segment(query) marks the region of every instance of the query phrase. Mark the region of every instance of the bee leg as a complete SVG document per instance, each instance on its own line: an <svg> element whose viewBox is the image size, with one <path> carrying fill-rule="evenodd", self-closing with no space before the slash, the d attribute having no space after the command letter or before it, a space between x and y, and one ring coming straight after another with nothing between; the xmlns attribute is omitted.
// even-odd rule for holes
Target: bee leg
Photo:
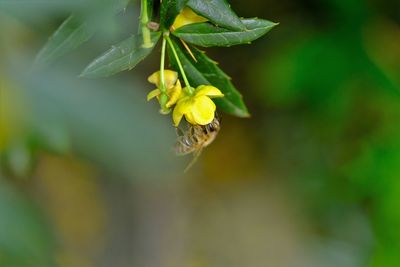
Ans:
<svg viewBox="0 0 400 267"><path fill-rule="evenodd" d="M196 135L195 134L195 127L190 127L189 130L190 136Z"/></svg>
<svg viewBox="0 0 400 267"><path fill-rule="evenodd" d="M222 119L222 117L216 110L215 114L214 119L218 121L220 123Z"/></svg>
<svg viewBox="0 0 400 267"><path fill-rule="evenodd" d="M175 129L177 136L183 136L184 134L183 130L180 128L176 127Z"/></svg>

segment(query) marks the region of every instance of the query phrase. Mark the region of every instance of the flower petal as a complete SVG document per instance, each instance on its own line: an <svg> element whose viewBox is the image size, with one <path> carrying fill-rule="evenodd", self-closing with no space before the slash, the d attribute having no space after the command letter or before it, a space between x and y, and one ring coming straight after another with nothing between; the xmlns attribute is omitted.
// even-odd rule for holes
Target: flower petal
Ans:
<svg viewBox="0 0 400 267"><path fill-rule="evenodd" d="M176 83L178 79L178 73L174 71L170 70L164 70L165 85L167 89L173 88Z"/></svg>
<svg viewBox="0 0 400 267"><path fill-rule="evenodd" d="M148 82L149 82L156 85L158 87L159 87L160 75L160 71L157 71L155 72L148 77Z"/></svg>
<svg viewBox="0 0 400 267"><path fill-rule="evenodd" d="M174 71L166 69L164 72L165 85L167 89L172 88L175 84L178 78L178 73ZM156 85L159 89L160 85L161 81L160 82L161 77L160 72L159 70L148 77L148 82L149 82Z"/></svg>
<svg viewBox="0 0 400 267"><path fill-rule="evenodd" d="M181 113L185 114L186 113L190 112L194 103L195 102L193 98L188 96L181 98L177 103L177 104L175 108L179 109Z"/></svg>
<svg viewBox="0 0 400 267"><path fill-rule="evenodd" d="M196 88L195 96L208 96L212 98L217 97L223 97L224 95L219 89L213 86L209 85L201 85Z"/></svg>
<svg viewBox="0 0 400 267"><path fill-rule="evenodd" d="M156 89L152 90L152 91L148 93L147 97L147 101L149 101L153 98L158 96L162 93L161 92L159 89Z"/></svg>
<svg viewBox="0 0 400 267"><path fill-rule="evenodd" d="M197 125L198 124L194 118L192 113L190 112L188 113L186 113L185 116L186 121L193 125Z"/></svg>
<svg viewBox="0 0 400 267"><path fill-rule="evenodd" d="M195 100L190 97L186 96L178 100L178 101L174 109L173 115L173 119L176 127L178 125L183 115L189 112L190 112L191 109Z"/></svg>
<svg viewBox="0 0 400 267"><path fill-rule="evenodd" d="M169 101L166 103L166 107L168 108L174 105L178 100L181 96L182 88L179 80L177 80L176 85L172 88L170 89L168 93L169 97Z"/></svg>
<svg viewBox="0 0 400 267"><path fill-rule="evenodd" d="M190 24L199 22L203 22L207 21L207 19L198 15L191 10L191 9L187 7L186 6L176 18L172 26L172 29L177 29L183 26Z"/></svg>
<svg viewBox="0 0 400 267"><path fill-rule="evenodd" d="M216 106L212 100L209 97L205 96L200 96L202 97L197 97L195 98L195 102L191 109L191 116L193 116L193 120L198 124L203 125L205 125L211 122L214 118L215 114Z"/></svg>
<svg viewBox="0 0 400 267"><path fill-rule="evenodd" d="M172 119L173 117L174 126L178 126L183 116L183 113L181 112L180 111L176 106L174 110L173 109Z"/></svg>

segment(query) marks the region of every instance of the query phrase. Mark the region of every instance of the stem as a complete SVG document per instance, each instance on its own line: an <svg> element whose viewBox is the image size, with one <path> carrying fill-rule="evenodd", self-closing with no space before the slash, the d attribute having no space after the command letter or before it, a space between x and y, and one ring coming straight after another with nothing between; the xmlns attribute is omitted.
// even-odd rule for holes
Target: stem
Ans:
<svg viewBox="0 0 400 267"><path fill-rule="evenodd" d="M165 68L165 58L166 42L165 38L163 38L162 43L161 55L160 68L160 89L161 93L160 100L160 104L162 109L166 109L166 107L165 106L168 100L166 88L165 83L164 66Z"/></svg>
<svg viewBox="0 0 400 267"><path fill-rule="evenodd" d="M180 60L178 56L174 46L171 40L168 35L165 35L164 37L168 42L169 46L170 46L176 60L181 73L187 89L188 90L190 94L194 94L194 90L190 85L187 78L184 70Z"/></svg>
<svg viewBox="0 0 400 267"><path fill-rule="evenodd" d="M149 23L148 12L147 14L148 9L147 0L141 0L141 27L143 39L143 42L142 47L147 48L149 48L153 46L153 44L151 40L151 36L149 28L147 27L148 21Z"/></svg>

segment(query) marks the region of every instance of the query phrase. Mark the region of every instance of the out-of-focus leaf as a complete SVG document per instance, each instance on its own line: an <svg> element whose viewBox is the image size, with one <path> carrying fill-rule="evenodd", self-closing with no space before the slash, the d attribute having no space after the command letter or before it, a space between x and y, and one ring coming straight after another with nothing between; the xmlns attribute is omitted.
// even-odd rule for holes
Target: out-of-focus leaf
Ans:
<svg viewBox="0 0 400 267"><path fill-rule="evenodd" d="M187 5L196 13L208 19L216 25L224 27L228 29L240 31L241 30L245 30L246 28L245 26L236 14L232 10L226 0L206 0L208 1L200 0L188 0Z"/></svg>
<svg viewBox="0 0 400 267"><path fill-rule="evenodd" d="M34 64L40 65L47 64L56 59L69 52L73 50L83 43L87 41L95 32L94 28L89 26L88 22L83 19L83 18L72 15L64 21L61 25L53 34L49 39L45 46L41 50L37 56Z"/></svg>
<svg viewBox="0 0 400 267"><path fill-rule="evenodd" d="M224 111L233 115L241 117L248 117L249 115L248 111L242 99L241 95L233 85L230 78L218 67L216 62L207 57L205 53L193 47L190 48L197 61L196 63L187 51L176 41L172 40L177 51L177 53L182 63L189 80L192 86L196 86L210 84L220 89L225 96L222 98L213 99L217 106ZM172 51L169 51L169 55L170 61L176 70L179 70L177 63L173 55Z"/></svg>
<svg viewBox="0 0 400 267"><path fill-rule="evenodd" d="M22 9L34 9L34 11L41 9L45 9L45 11L57 11L62 10L64 11L70 9L76 8L80 8L83 6L88 4L91 0L72 0L68 1L60 0L0 0L0 7L1 7L0 11L6 10L11 11Z"/></svg>
<svg viewBox="0 0 400 267"><path fill-rule="evenodd" d="M77 65L61 71L57 68L44 70L43 74L32 73L29 77L20 77L24 82L27 93L31 100L32 112L32 125L35 125L35 129L40 129L36 136L43 139L50 135L48 127L57 127L68 130L67 137L71 142L71 148L77 155L81 155L99 166L125 178L146 180L150 177L167 181L176 177L176 171L182 172L182 168L177 169L178 163L170 148L176 137L171 129L172 122L159 115L155 108L145 102L146 88L150 90L146 84L139 83L144 80L140 78L126 80L121 77L112 77L105 79L80 79L75 77ZM37 147L42 148L51 144L37 144ZM20 75L18 71L15 75Z"/></svg>
<svg viewBox="0 0 400 267"><path fill-rule="evenodd" d="M258 39L272 29L277 24L270 21L254 18L256 19L243 19L242 22L248 28L244 31L234 31L219 27L209 23L198 23L190 24L180 28L173 32L174 35L190 43L205 47L216 46L229 46L241 44L248 44L252 41Z"/></svg>
<svg viewBox="0 0 400 267"><path fill-rule="evenodd" d="M0 262L0 266L8 266L13 267L21 266L44 267L54 266L53 258L54 248L53 240L43 218L35 207L26 199L15 190L6 184L0 173Z"/></svg>
<svg viewBox="0 0 400 267"><path fill-rule="evenodd" d="M153 32L151 38L153 43L153 47L147 48L142 47L142 35L136 35L132 36L118 44L114 46L109 50L89 64L82 73L81 76L86 77L106 77L117 73L125 70L129 70L133 68L141 61L147 56L148 56L154 47L158 40L160 36L160 32Z"/></svg>
<svg viewBox="0 0 400 267"><path fill-rule="evenodd" d="M38 54L35 60L35 65L43 65L48 64L60 57L72 51L91 38L99 28L101 23L99 18L101 17L103 21L107 20L103 18L107 18L115 14L126 7L130 0L118 0L110 2L106 2L103 0L99 2L99 6L95 6L88 12L84 12L84 14L80 16L76 15L72 15L66 19L52 35L48 41Z"/></svg>
<svg viewBox="0 0 400 267"><path fill-rule="evenodd" d="M31 152L28 147L27 144L21 142L16 144L15 144L8 149L5 154L5 158L7 166L9 169L12 175L22 178L23 177L27 177L29 173L31 170L33 162L32 161L32 157Z"/></svg>
<svg viewBox="0 0 400 267"><path fill-rule="evenodd" d="M127 6L131 0L111 0L113 1L107 0L95 0L94 2L93 0L89 6L90 10L87 13L89 16L95 13L90 11L99 12L101 12L97 14L101 16L104 15L114 15L124 10ZM151 2L153 0L148 0L148 2L150 1Z"/></svg>
<svg viewBox="0 0 400 267"><path fill-rule="evenodd" d="M169 29L169 28L173 23L176 17L184 7L187 1L188 0L172 0L168 1L163 1L161 4L160 13L160 17L161 27L164 29Z"/></svg>

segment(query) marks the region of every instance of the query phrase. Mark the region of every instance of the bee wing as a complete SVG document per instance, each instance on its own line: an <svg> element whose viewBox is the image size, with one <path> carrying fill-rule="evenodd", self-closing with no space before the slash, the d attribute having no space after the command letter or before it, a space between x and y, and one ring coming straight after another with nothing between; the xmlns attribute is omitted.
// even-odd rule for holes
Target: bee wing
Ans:
<svg viewBox="0 0 400 267"><path fill-rule="evenodd" d="M174 147L175 153L178 156L183 156L193 152L195 149L194 145L193 147L192 145L188 139L187 136L178 136Z"/></svg>
<svg viewBox="0 0 400 267"><path fill-rule="evenodd" d="M203 148L202 146L200 149L194 152L193 151L193 156L192 160L191 160L186 168L185 167L184 173L185 173L196 163L202 152Z"/></svg>

